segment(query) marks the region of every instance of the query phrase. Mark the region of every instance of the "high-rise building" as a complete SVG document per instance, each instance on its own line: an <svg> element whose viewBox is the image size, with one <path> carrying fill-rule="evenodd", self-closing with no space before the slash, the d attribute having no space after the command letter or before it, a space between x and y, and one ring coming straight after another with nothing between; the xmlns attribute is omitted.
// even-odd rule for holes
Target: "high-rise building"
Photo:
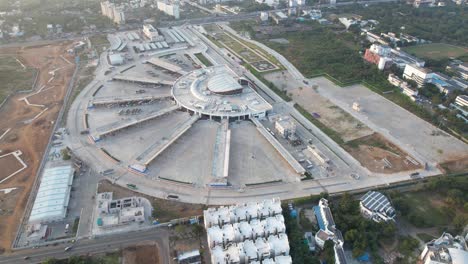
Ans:
<svg viewBox="0 0 468 264"><path fill-rule="evenodd" d="M125 22L125 17L124 8L121 6L115 6L115 4L108 1L103 1L105 2L101 2L101 14L109 18L115 23L120 24L124 24Z"/></svg>
<svg viewBox="0 0 468 264"><path fill-rule="evenodd" d="M172 2L165 0L161 1L158 1L157 4L158 9L163 12L169 15L175 17L173 18L178 19L180 18L179 3L177 2Z"/></svg>

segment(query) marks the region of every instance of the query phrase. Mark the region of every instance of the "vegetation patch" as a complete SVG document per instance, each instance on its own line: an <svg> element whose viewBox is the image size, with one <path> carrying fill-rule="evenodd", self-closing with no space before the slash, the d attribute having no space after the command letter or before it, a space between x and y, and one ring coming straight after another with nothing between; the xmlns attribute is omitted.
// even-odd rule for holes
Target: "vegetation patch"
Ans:
<svg viewBox="0 0 468 264"><path fill-rule="evenodd" d="M0 88L0 104L10 95L18 91L25 90L31 90L36 75L36 71L34 68L24 67L20 64L14 56L0 56L0 81L1 79Z"/></svg>
<svg viewBox="0 0 468 264"><path fill-rule="evenodd" d="M201 53L198 53L194 54L200 61L201 62L206 66L208 67L213 66L213 65L209 59Z"/></svg>

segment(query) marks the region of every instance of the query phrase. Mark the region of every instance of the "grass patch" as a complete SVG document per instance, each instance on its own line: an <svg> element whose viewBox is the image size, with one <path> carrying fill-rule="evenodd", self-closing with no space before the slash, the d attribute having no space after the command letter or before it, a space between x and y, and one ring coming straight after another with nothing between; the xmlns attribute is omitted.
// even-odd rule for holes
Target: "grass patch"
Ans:
<svg viewBox="0 0 468 264"><path fill-rule="evenodd" d="M446 59L451 57L455 57L455 58L468 55L468 48L442 43L433 43L421 45L411 46L404 48L404 51L416 56L422 58L437 60Z"/></svg>
<svg viewBox="0 0 468 264"><path fill-rule="evenodd" d="M80 218L78 217L76 218L75 218L72 229L73 234L76 234L78 230Z"/></svg>
<svg viewBox="0 0 468 264"><path fill-rule="evenodd" d="M105 34L100 34L98 35L94 35L90 37L89 38L90 41L92 46L99 50L106 49L110 46L109 42L107 39L107 35Z"/></svg>
<svg viewBox="0 0 468 264"><path fill-rule="evenodd" d="M8 96L18 91L25 90L31 90L36 74L36 69L27 67L25 68L12 56L0 56L0 103L4 101Z"/></svg>
<svg viewBox="0 0 468 264"><path fill-rule="evenodd" d="M305 216L305 211L304 213L305 208L303 208L300 213L299 216L299 221L300 225L304 231L317 231L317 226L313 223Z"/></svg>
<svg viewBox="0 0 468 264"><path fill-rule="evenodd" d="M195 54L194 54L204 65L208 67L213 66L213 64L208 59L208 58L201 53L197 53Z"/></svg>
<svg viewBox="0 0 468 264"><path fill-rule="evenodd" d="M404 214L402 212L402 217L417 227L444 227L450 222L450 218L444 211L441 207L436 207L430 202L429 197L434 197L434 193L422 192L413 192L401 194L401 199L405 200L405 206L408 213Z"/></svg>

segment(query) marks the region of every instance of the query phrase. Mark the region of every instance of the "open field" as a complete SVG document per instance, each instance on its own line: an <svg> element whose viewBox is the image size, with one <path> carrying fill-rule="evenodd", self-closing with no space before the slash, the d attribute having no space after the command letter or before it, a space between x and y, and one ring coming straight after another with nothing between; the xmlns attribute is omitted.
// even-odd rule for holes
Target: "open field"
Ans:
<svg viewBox="0 0 468 264"><path fill-rule="evenodd" d="M264 75L268 81L275 83L281 90L286 90L289 96L297 103L310 113L315 113L321 116L317 119L326 126L336 131L345 142L372 134L373 131L349 114L334 104L329 100L320 95L314 88L296 81L290 81L294 78L287 72L275 72Z"/></svg>
<svg viewBox="0 0 468 264"><path fill-rule="evenodd" d="M7 216L13 214L19 194L21 194L23 190L19 189L16 189L6 192L4 190L0 189L0 217L3 216ZM0 228L2 227L2 223L0 223Z"/></svg>
<svg viewBox="0 0 468 264"><path fill-rule="evenodd" d="M0 174L0 181L4 179L13 173L17 171L23 167L22 165L14 155L6 155L8 156L1 157L0 160L0 169L1 167Z"/></svg>
<svg viewBox="0 0 468 264"><path fill-rule="evenodd" d="M112 184L109 181L105 180L99 183L98 189L98 193L105 192L113 192L113 198L117 199L134 196L139 196L147 198L152 204L154 211L154 215L158 220L160 222L166 222L174 219L194 216L201 215L204 208L204 206L199 204L188 204L175 201L156 198L150 196L144 195L134 191Z"/></svg>
<svg viewBox="0 0 468 264"><path fill-rule="evenodd" d="M468 54L468 48L456 46L448 44L440 43L434 43L430 44L426 44L406 47L403 50L409 53L418 57L423 58L437 60L445 59L453 57L456 58Z"/></svg>
<svg viewBox="0 0 468 264"><path fill-rule="evenodd" d="M413 218L420 219L424 219L424 223L420 226L424 227L445 226L450 222L450 217L446 213L442 211L442 207L444 206L443 197L440 196L433 193L423 192L412 192L408 193L401 194L401 198L405 200L407 205L410 210L411 214L402 216L406 219Z"/></svg>
<svg viewBox="0 0 468 264"><path fill-rule="evenodd" d="M159 253L159 249L157 243L153 242L143 242L145 243L140 243L134 246L126 247L128 248L123 249L122 256L122 263L126 264L130 264L149 263L158 264L162 263L160 259Z"/></svg>
<svg viewBox="0 0 468 264"><path fill-rule="evenodd" d="M0 142L0 149L4 151L19 150L23 153L21 158L29 167L0 185L0 189L12 187L17 187L21 190L17 195L13 212L7 216L0 216L0 248L9 249L13 238L16 234L17 225L20 221L45 148L62 103L75 66L66 62L61 56L73 62L73 58L65 52L72 43L58 43L48 45L23 48L6 48L0 50L0 54L16 54L27 68L36 68L38 72L38 78L34 93L38 91L41 86L44 96L39 93L30 98L36 104L44 105L41 107L29 105L20 99L30 94L18 94L11 97L0 111L0 130L11 129L8 133ZM33 119L36 115L43 111L37 119ZM49 74L55 70L55 75Z"/></svg>
<svg viewBox="0 0 468 264"><path fill-rule="evenodd" d="M18 57L6 55L8 52L4 53L0 51L0 81L1 79L0 88L0 104L4 101L6 97L15 92L23 90L31 90L32 85L34 81L36 70L33 68L27 67L21 63L22 58L18 56Z"/></svg>
<svg viewBox="0 0 468 264"><path fill-rule="evenodd" d="M374 131L379 133L413 157L418 160L423 160L429 162L433 162L437 164L453 160L468 159L468 145L440 130L432 125L381 96L375 93L362 85L354 85L346 87L340 87L325 78L320 77L318 78L310 79L310 84L318 86L317 90L319 94L328 99L333 103L356 118ZM354 102L358 102L361 108L360 112L353 110L352 106Z"/></svg>
<svg viewBox="0 0 468 264"><path fill-rule="evenodd" d="M420 164L416 165L412 163L406 158L409 155L387 140L380 134L374 133L374 134L347 142L344 146L345 150L349 152L354 157L365 167L369 169L370 171L380 173L394 173L402 171L408 171L423 168Z"/></svg>

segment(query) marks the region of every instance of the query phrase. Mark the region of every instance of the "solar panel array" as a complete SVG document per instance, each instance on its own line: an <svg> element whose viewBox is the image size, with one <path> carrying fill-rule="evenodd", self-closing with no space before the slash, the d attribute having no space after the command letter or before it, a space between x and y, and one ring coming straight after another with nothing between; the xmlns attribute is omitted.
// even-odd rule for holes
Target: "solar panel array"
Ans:
<svg viewBox="0 0 468 264"><path fill-rule="evenodd" d="M370 191L364 195L361 199L362 205L369 210L374 212L378 212L386 214L390 216L394 214L395 212L390 202L386 196L379 192L371 191Z"/></svg>

